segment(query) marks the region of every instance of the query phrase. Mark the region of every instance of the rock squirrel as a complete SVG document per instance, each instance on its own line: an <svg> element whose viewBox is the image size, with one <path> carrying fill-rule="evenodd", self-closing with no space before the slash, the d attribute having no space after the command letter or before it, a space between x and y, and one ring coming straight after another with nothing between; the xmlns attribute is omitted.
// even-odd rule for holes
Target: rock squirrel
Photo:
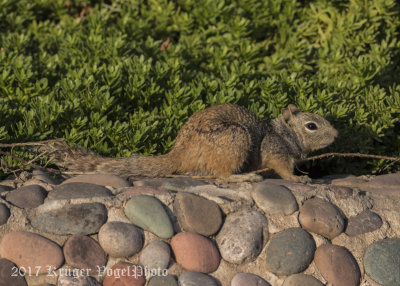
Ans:
<svg viewBox="0 0 400 286"><path fill-rule="evenodd" d="M281 115L277 118L269 120L262 120L244 107L232 104L222 104L209 107L191 116L178 133L175 144L170 152L164 155L154 156L140 156L136 155L126 158L105 158L78 148L71 148L64 143L45 147L53 154L56 161L73 172L81 172L110 173L125 177L134 176L165 176L173 174L183 174L205 176L210 176L231 181L230 178L239 177L237 174L248 172L263 168L272 168L281 178L304 182L310 179L306 176L295 176L293 172L296 162L306 158L309 152L323 148L331 144L338 135L338 131L331 126L324 118L316 114L300 112L295 105L291 104L282 110Z"/></svg>

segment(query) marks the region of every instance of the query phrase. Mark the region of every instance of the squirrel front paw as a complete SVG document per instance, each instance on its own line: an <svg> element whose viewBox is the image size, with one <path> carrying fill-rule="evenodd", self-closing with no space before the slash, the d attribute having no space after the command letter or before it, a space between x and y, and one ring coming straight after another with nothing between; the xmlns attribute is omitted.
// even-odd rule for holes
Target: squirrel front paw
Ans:
<svg viewBox="0 0 400 286"><path fill-rule="evenodd" d="M235 174L231 175L225 179L223 179L224 182L233 183L253 182L261 182L263 179L264 178L260 175L253 173L247 173L245 174Z"/></svg>
<svg viewBox="0 0 400 286"><path fill-rule="evenodd" d="M305 183L311 183L312 181L312 179L306 175L301 176L297 176L293 175L290 179L296 182L307 184Z"/></svg>

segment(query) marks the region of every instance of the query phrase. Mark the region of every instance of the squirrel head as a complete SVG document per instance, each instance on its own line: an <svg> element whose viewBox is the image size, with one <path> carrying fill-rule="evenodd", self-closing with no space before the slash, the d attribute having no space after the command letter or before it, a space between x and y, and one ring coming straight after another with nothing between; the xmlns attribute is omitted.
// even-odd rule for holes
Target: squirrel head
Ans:
<svg viewBox="0 0 400 286"><path fill-rule="evenodd" d="M321 149L331 144L335 139L338 135L338 131L332 127L330 123L322 117L316 114L310 113L300 112L295 105L289 103L288 107L284 108L281 115L283 124L293 131L301 142L303 148L306 153L316 150Z"/></svg>

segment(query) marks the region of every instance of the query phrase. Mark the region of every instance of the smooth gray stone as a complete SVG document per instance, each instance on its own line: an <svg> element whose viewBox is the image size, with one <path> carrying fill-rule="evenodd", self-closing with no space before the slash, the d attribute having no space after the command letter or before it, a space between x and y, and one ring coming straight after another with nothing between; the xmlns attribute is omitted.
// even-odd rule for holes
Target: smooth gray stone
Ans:
<svg viewBox="0 0 400 286"><path fill-rule="evenodd" d="M354 217L349 218L347 227L345 233L350 236L355 236L366 233L371 232L380 228L382 224L382 220L379 215L369 210L367 210Z"/></svg>
<svg viewBox="0 0 400 286"><path fill-rule="evenodd" d="M100 228L107 220L107 209L103 204L97 203L87 203L81 204L72 205L68 204L61 206L37 211L30 215L30 220L33 227L37 230L58 235L77 234L84 234L84 235L97 233Z"/></svg>
<svg viewBox="0 0 400 286"><path fill-rule="evenodd" d="M242 285L251 286L272 286L262 278L257 275L250 273L237 273L233 278L231 282L231 286L244 286Z"/></svg>
<svg viewBox="0 0 400 286"><path fill-rule="evenodd" d="M268 230L268 222L265 216L260 212L252 210L246 210L231 214L226 218L225 222L217 236L216 239L222 258L230 263L239 264L245 261L253 259L258 256L268 240L269 235Z"/></svg>
<svg viewBox="0 0 400 286"><path fill-rule="evenodd" d="M263 182L253 185L253 189L252 196L256 203L265 213L275 215L289 215L293 213L298 210L298 205L296 200L294 196L291 191L287 188L279 185Z"/></svg>
<svg viewBox="0 0 400 286"><path fill-rule="evenodd" d="M179 285L182 286L218 286L218 285L215 279L209 275L198 272L191 271L187 271L187 272L182 273L179 278Z"/></svg>
<svg viewBox="0 0 400 286"><path fill-rule="evenodd" d="M316 248L314 240L308 232L300 228L289 228L275 235L271 240L267 247L266 255L267 257L267 264L270 271L277 275L282 276L290 275L304 271L309 265L312 262Z"/></svg>
<svg viewBox="0 0 400 286"><path fill-rule="evenodd" d="M98 235L98 239L100 244L105 251L112 257L129 257L133 255L141 250L143 246L143 231L134 225L129 223L122 222L116 221L112 221L103 225L100 229Z"/></svg>
<svg viewBox="0 0 400 286"><path fill-rule="evenodd" d="M84 198L107 197L112 197L112 192L103 186L87 183L74 182L72 183L68 183L57 186L53 191L49 192L48 200L61 200L78 199Z"/></svg>
<svg viewBox="0 0 400 286"><path fill-rule="evenodd" d="M141 252L140 257L140 261L141 265L145 266L149 269L158 269L162 270L167 269L171 258L171 252L170 247L165 241L157 240L159 241L154 241L148 244Z"/></svg>
<svg viewBox="0 0 400 286"><path fill-rule="evenodd" d="M302 274L294 274L285 279L285 280L282 286L323 286L325 285L314 277L310 275Z"/></svg>
<svg viewBox="0 0 400 286"><path fill-rule="evenodd" d="M178 283L176 277L172 275L168 275L166 276L155 276L150 279L148 283L148 286L178 286Z"/></svg>
<svg viewBox="0 0 400 286"><path fill-rule="evenodd" d="M38 185L28 185L14 190L10 192L6 195L6 200L16 206L22 208L35 208L44 203L44 201L48 193L44 188Z"/></svg>
<svg viewBox="0 0 400 286"><path fill-rule="evenodd" d="M365 253L364 258L364 264L365 272L375 281L385 286L400 286L400 238L392 238L390 239L385 239L374 243L368 247Z"/></svg>

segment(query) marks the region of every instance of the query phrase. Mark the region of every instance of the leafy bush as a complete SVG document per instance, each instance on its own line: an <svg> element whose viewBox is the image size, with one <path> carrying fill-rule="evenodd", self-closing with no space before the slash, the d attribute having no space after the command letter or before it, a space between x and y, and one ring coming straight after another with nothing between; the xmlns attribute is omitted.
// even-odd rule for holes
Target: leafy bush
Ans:
<svg viewBox="0 0 400 286"><path fill-rule="evenodd" d="M400 9L395 0L338 1L252 0L118 0L114 1L64 0L0 0L0 126L0 142L36 141L49 138L64 137L72 144L77 144L108 156L128 156L133 153L152 154L164 153L171 148L178 130L191 114L211 105L227 102L236 103L247 107L262 118L276 117L287 103L295 103L301 110L319 113L329 119L340 131L340 137L330 149L339 152L356 152L400 156ZM321 169L333 172L380 172L399 169L399 164L389 164L383 161L345 158L318 162Z"/></svg>

